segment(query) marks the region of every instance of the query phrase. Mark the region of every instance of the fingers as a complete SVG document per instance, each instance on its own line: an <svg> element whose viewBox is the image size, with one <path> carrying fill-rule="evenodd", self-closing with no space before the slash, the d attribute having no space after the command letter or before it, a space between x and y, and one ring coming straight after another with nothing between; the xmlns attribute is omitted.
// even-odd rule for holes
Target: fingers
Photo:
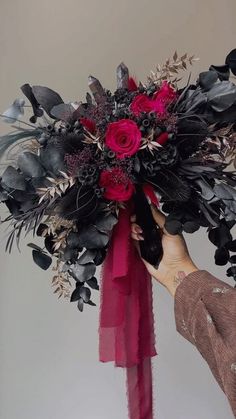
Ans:
<svg viewBox="0 0 236 419"><path fill-rule="evenodd" d="M144 239L142 235L142 230L136 223L132 223L131 228L131 236L134 240L141 241L139 240L144 240Z"/></svg>

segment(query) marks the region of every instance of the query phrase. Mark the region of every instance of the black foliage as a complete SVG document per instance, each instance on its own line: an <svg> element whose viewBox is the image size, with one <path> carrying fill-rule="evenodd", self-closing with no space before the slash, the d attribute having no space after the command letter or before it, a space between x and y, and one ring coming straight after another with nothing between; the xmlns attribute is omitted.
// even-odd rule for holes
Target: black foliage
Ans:
<svg viewBox="0 0 236 419"><path fill-rule="evenodd" d="M59 94L52 90L52 89L42 86L32 86L32 92L36 100L51 118L55 118L54 117L51 113L52 108L57 105L58 105L64 102L63 101Z"/></svg>
<svg viewBox="0 0 236 419"><path fill-rule="evenodd" d="M90 220L94 218L98 209L98 199L95 193L93 188L86 186L76 184L61 198L57 205L56 212L62 217L69 220L78 220L82 223L86 220Z"/></svg>
<svg viewBox="0 0 236 419"><path fill-rule="evenodd" d="M109 238L108 234L99 231L95 226L91 225L87 227L85 227L79 231L79 244L81 247L85 247L87 249L101 249L107 246L109 239Z"/></svg>
<svg viewBox="0 0 236 419"><path fill-rule="evenodd" d="M132 202L118 202L107 199L109 186L102 186L101 173L118 169L111 180L110 187L127 191L133 187L132 203L137 220L143 231L144 241L140 242L141 256L154 266L158 266L162 258L162 231L156 227L149 201L151 196L157 194L166 217L165 228L169 234L193 233L201 227L207 228L209 239L216 247L215 262L218 266L232 263L226 274L236 280L236 240L233 240L232 229L236 222L236 174L228 169L228 153L233 154L236 129L236 85L229 79L230 71L236 76L236 48L227 55L224 65L211 65L208 71L201 72L195 84L188 84L177 92L177 96L162 115L154 111L134 114L130 105L137 94L142 93L152 100L157 97L157 85L151 80L145 85L140 84L134 92L127 89L127 81L119 79L119 85L114 94L103 88L97 79L90 78L92 95L86 94L86 102L79 104L76 110L72 102L66 104L58 93L46 87L24 84L21 89L32 105L32 115L30 120L33 124L46 113L54 120L43 126L42 119L37 128L29 124L0 138L0 156L21 142L36 139L37 151L26 147L15 162L4 170L0 180L0 201L4 203L10 212L8 219L12 226L5 248L10 252L15 240L18 247L22 232L37 234L44 242L44 248L29 242L35 263L43 269L48 269L52 262L52 256L58 258L58 266L66 276L66 281L74 279L75 287L70 300L76 302L79 310L83 312L84 304L95 305L91 299L91 289L98 290L99 286L95 275L97 266L103 263L106 256L110 238L119 218L119 210ZM135 123L142 137L139 151L127 158L120 158L106 143L107 125L125 118Z"/></svg>
<svg viewBox="0 0 236 419"><path fill-rule="evenodd" d="M229 251L225 248L227 247L220 247L222 248L218 248L215 253L215 261L216 265L218 265L222 266L227 264L229 260Z"/></svg>
<svg viewBox="0 0 236 419"><path fill-rule="evenodd" d="M33 250L32 253L33 259L34 261L41 269L46 270L50 267L52 261L51 257L41 251L37 250Z"/></svg>
<svg viewBox="0 0 236 419"><path fill-rule="evenodd" d="M45 176L45 171L42 165L38 156L37 155L30 152L24 152L19 155L17 162L17 164L22 173L26 176L33 177L31 178L36 178Z"/></svg>
<svg viewBox="0 0 236 419"><path fill-rule="evenodd" d="M233 49L227 56L225 62L226 64L230 69L235 76L236 74L236 49Z"/></svg>
<svg viewBox="0 0 236 419"><path fill-rule="evenodd" d="M42 116L43 114L43 109L40 108L40 105L36 99L35 95L33 94L32 87L27 83L23 85L22 84L21 89L24 94L28 99L30 102L31 103L33 112L33 116L30 117L30 121L31 123L35 123L37 120L37 118Z"/></svg>

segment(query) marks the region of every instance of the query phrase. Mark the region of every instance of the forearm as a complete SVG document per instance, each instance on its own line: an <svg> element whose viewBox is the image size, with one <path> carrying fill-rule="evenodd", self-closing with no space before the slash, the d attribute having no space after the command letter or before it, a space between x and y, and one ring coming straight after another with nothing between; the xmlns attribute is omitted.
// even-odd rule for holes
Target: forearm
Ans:
<svg viewBox="0 0 236 419"><path fill-rule="evenodd" d="M199 271L191 273L183 279L176 289L174 304L176 324L176 328L179 333L193 344L194 344L208 364L213 374L228 398L235 415L236 413L236 330L235 326L236 322L236 290L224 282L216 278L207 272L199 270Z"/></svg>

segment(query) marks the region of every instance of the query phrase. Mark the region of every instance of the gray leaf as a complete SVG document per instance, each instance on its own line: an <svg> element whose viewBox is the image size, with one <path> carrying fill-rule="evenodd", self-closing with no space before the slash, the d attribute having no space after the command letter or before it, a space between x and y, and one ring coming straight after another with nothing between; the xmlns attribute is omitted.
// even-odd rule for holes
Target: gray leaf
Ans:
<svg viewBox="0 0 236 419"><path fill-rule="evenodd" d="M19 155L17 162L18 165L21 171L26 175L33 178L36 177L42 177L45 175L45 171L41 164L37 155L30 152L23 152L23 153Z"/></svg>
<svg viewBox="0 0 236 419"><path fill-rule="evenodd" d="M3 113L4 118L4 122L10 123L14 123L21 115L24 115L24 107L25 101L22 99L16 99L10 107L4 112Z"/></svg>
<svg viewBox="0 0 236 419"><path fill-rule="evenodd" d="M230 81L224 80L224 81L216 83L214 85L210 90L207 95L209 103L214 110L218 112L220 112L224 111L229 108L235 103L236 99L236 86Z"/></svg>

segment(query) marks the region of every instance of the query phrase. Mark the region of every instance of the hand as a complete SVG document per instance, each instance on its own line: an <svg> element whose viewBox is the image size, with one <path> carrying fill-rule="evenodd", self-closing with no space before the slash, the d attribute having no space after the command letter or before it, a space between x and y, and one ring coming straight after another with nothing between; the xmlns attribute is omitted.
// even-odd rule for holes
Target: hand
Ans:
<svg viewBox="0 0 236 419"><path fill-rule="evenodd" d="M178 285L188 274L198 270L189 255L186 243L182 235L172 235L167 232L164 227L165 221L165 215L162 213L153 206L151 206L152 213L155 221L162 231L162 235L163 257L157 269L143 259L142 259L147 269L152 276L168 289L169 292L174 296ZM138 241L143 240L141 228L135 223L136 217L132 215L131 220L132 224L131 229L131 234L138 246Z"/></svg>

